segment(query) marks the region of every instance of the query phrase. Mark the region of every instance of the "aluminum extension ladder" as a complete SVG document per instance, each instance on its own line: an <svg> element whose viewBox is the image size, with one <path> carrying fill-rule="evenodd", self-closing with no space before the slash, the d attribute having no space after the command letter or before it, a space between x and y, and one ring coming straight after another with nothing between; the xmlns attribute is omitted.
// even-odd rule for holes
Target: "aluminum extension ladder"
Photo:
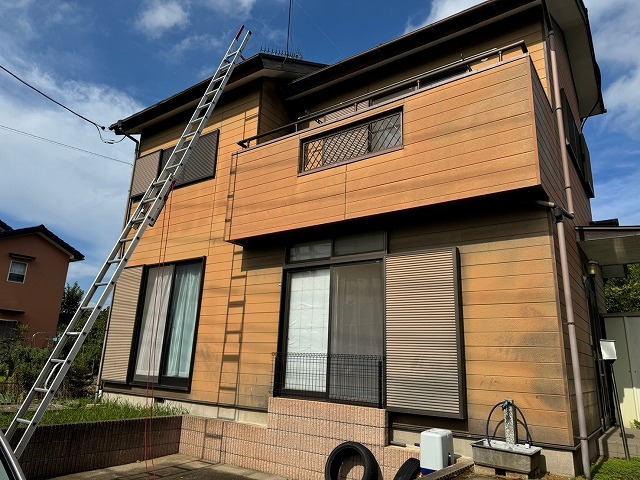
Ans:
<svg viewBox="0 0 640 480"><path fill-rule="evenodd" d="M172 153L157 179L151 183L134 213L129 220L99 273L80 305L11 423L6 433L6 438L10 441L20 425L27 426L14 451L17 458L21 456L35 429L42 418L107 300L111 294L119 277L131 257L147 227L154 225L164 207L176 177L189 157L200 136L236 65L242 57L242 53L252 33L248 31L240 41L244 25L232 42ZM31 419L27 419L27 413L39 394L43 396ZM87 311L91 312L87 320L83 323L83 315Z"/></svg>

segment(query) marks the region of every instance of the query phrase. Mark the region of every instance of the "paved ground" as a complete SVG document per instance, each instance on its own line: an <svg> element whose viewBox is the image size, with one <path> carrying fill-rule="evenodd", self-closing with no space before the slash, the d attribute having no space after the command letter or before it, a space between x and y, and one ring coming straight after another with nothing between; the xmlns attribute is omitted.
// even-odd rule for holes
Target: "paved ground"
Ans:
<svg viewBox="0 0 640 480"><path fill-rule="evenodd" d="M145 466L145 462L141 462L113 467L105 469L78 473L55 478L55 480L112 480L116 479L137 480L150 479L177 480L284 480L282 477L239 467L211 463L185 455L175 454L155 459L152 466L150 460Z"/></svg>

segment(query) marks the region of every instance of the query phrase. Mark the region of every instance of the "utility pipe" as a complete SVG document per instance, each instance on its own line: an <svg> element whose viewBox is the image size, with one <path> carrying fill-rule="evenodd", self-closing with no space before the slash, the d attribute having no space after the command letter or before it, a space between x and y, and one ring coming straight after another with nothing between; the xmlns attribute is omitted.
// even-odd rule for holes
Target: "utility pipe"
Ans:
<svg viewBox="0 0 640 480"><path fill-rule="evenodd" d="M591 480L591 467L589 455L588 437L586 423L579 357L572 297L571 292L570 275L567 257L567 250L564 226L564 218L574 219L574 215L559 205L549 202L539 201L535 203L551 209L556 220L564 298L565 304L572 368L576 398L576 407L578 419L579 433L583 471L586 480Z"/></svg>
<svg viewBox="0 0 640 480"><path fill-rule="evenodd" d="M558 137L562 163L567 208L556 205L552 208L556 220L564 296L574 384L576 399L576 405L583 472L586 480L591 480L591 465L590 460L587 428L585 414L579 354L577 340L569 271L567 256L567 247L564 226L564 218L574 219L574 209L564 124L556 50L556 40L553 22L545 0L542 0L543 16L548 32L549 53L554 101L554 109L556 116L558 131ZM570 215L566 215L567 210Z"/></svg>
<svg viewBox="0 0 640 480"><path fill-rule="evenodd" d="M568 211L574 213L572 189L570 177L570 169L568 155L566 147L566 134L564 126L564 114L562 108L561 92L557 62L556 45L555 33L552 20L546 7L546 1L543 0L543 6L545 13L545 18L548 29L547 35L549 46L549 54L552 78L554 105L553 109L556 117L558 128L558 135L560 147L564 181L564 186L566 197Z"/></svg>

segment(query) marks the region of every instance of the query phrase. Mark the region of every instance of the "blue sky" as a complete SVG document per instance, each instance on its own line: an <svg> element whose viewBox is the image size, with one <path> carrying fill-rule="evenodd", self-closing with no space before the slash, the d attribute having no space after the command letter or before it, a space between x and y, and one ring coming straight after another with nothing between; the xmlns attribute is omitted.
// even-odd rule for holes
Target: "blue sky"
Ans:
<svg viewBox="0 0 640 480"><path fill-rule="evenodd" d="M264 48L285 48L289 0L115 0L105 1L21 0L0 0L0 64L66 105L104 126L183 90L211 74L240 24L246 23L254 33L246 57ZM68 282L78 281L87 289L121 229L131 169L133 154L133 143L127 140L117 144L103 143L95 127L83 122L0 71L0 194L0 218L15 228L44 224L87 256L85 261L71 264ZM610 113L588 120L585 132L591 152L596 188L593 210L595 219L618 217L624 225L640 225L638 198L640 191L640 20L640 2L636 0L585 0L590 15L597 57L603 73L605 104ZM307 60L328 63L339 61L480 2L476 0L409 0L391 3L378 1L293 0L292 50L300 49ZM20 134L15 129L111 158L70 149Z"/></svg>

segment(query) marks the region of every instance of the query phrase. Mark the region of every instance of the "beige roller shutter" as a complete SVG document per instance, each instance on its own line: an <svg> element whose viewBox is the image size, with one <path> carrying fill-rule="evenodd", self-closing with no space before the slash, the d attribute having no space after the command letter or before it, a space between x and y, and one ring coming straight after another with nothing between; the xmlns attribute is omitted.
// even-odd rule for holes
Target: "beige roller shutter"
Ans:
<svg viewBox="0 0 640 480"><path fill-rule="evenodd" d="M459 278L459 265L457 248L435 250L392 255L386 257L386 400L388 410L453 418L466 418L466 409L464 380Z"/></svg>
<svg viewBox="0 0 640 480"><path fill-rule="evenodd" d="M157 177L161 152L159 150L155 152L136 159L134 169L131 190L131 196L134 197L144 194L152 181Z"/></svg>
<svg viewBox="0 0 640 480"><path fill-rule="evenodd" d="M219 129L200 137L187 161L176 178L176 186L192 183L201 180L214 177L215 173L219 135ZM164 168L175 146L162 151L161 163Z"/></svg>
<svg viewBox="0 0 640 480"><path fill-rule="evenodd" d="M103 367L102 372L102 381L126 382L136 315L143 267L126 268L122 273L115 288L108 333L106 341Z"/></svg>

